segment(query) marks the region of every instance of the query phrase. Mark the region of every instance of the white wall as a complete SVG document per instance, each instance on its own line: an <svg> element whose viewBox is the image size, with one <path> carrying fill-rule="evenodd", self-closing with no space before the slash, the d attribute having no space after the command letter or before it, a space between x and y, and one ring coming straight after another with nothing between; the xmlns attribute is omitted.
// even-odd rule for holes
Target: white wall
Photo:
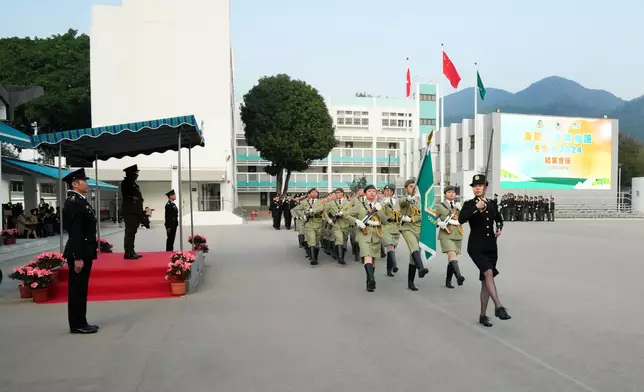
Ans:
<svg viewBox="0 0 644 392"><path fill-rule="evenodd" d="M98 126L192 114L202 123L207 148L194 148L192 159L193 170L225 170L227 179L215 178L212 182L221 182L222 197L233 200L232 186L224 180L233 178L232 139L233 135L232 112L232 72L230 38L230 0L123 0L122 6L94 5L91 30L91 68L92 126ZM177 163L176 152L100 162L100 168L121 169L136 163L141 170L167 169Z"/></svg>
<svg viewBox="0 0 644 392"><path fill-rule="evenodd" d="M632 179L632 188L631 192L632 198L632 210L635 212L644 212L644 177L638 177Z"/></svg>
<svg viewBox="0 0 644 392"><path fill-rule="evenodd" d="M259 206L260 204L260 193L258 192L256 193L239 193L238 196L238 202L240 206Z"/></svg>
<svg viewBox="0 0 644 392"><path fill-rule="evenodd" d="M7 120L8 118L7 109L5 104L3 103L5 102L0 101L0 120Z"/></svg>

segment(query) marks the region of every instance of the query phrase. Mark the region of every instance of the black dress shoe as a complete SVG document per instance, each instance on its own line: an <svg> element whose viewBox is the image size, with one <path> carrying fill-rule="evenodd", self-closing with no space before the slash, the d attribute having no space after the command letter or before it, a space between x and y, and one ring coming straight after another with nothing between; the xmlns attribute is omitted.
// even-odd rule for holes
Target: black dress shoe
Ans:
<svg viewBox="0 0 644 392"><path fill-rule="evenodd" d="M453 289L454 287L451 281L452 280L446 280L446 282L445 286L450 289Z"/></svg>
<svg viewBox="0 0 644 392"><path fill-rule="evenodd" d="M98 332L98 329L91 328L89 325L84 327L78 328L70 328L70 333L73 334L92 334Z"/></svg>
<svg viewBox="0 0 644 392"><path fill-rule="evenodd" d="M393 274L391 269L388 269L387 272L387 276L392 277L396 276Z"/></svg>
<svg viewBox="0 0 644 392"><path fill-rule="evenodd" d="M372 292L375 290L376 286L376 281L373 279L368 279L366 283L366 287L368 292Z"/></svg>
<svg viewBox="0 0 644 392"><path fill-rule="evenodd" d="M98 331L100 329L98 325L89 325L89 324L85 327L94 329Z"/></svg>
<svg viewBox="0 0 644 392"><path fill-rule="evenodd" d="M495 316L502 320L507 320L511 319L511 316L507 313L507 309L503 307L501 307L495 309Z"/></svg>
<svg viewBox="0 0 644 392"><path fill-rule="evenodd" d="M487 327L492 327L493 325L490 320L489 317L481 315L479 318L479 323L484 326Z"/></svg>
<svg viewBox="0 0 644 392"><path fill-rule="evenodd" d="M465 280L466 279L462 276L459 278L457 278L457 282L458 286L462 286Z"/></svg>
<svg viewBox="0 0 644 392"><path fill-rule="evenodd" d="M144 256L136 253L135 253L132 255L137 259L141 258Z"/></svg>
<svg viewBox="0 0 644 392"><path fill-rule="evenodd" d="M124 256L124 259L130 260L134 260L138 259L137 255L133 254L126 253Z"/></svg>

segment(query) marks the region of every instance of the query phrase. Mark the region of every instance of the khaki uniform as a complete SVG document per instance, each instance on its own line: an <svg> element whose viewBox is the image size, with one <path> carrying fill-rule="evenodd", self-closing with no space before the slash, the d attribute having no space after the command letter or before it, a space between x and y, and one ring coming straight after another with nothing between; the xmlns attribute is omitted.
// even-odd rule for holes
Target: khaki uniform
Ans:
<svg viewBox="0 0 644 392"><path fill-rule="evenodd" d="M321 236L325 220L323 216L325 205L323 202L318 199L312 199L308 198L304 203L301 203L303 209L303 213L308 219L304 224L304 232L308 245L312 247L318 247L321 242Z"/></svg>
<svg viewBox="0 0 644 392"><path fill-rule="evenodd" d="M412 198L412 202L408 200L408 196L405 196L400 199L400 208L401 216L407 216L411 218L411 222L403 222L401 225L400 231L411 253L420 250L419 244L421 221L422 218L420 208L420 203L418 198Z"/></svg>
<svg viewBox="0 0 644 392"><path fill-rule="evenodd" d="M293 208L292 207L291 212L292 216L296 219L298 219L302 222L296 225L298 233L303 235L305 234L304 223L306 217L304 213L304 209L303 208L306 203L306 201L302 201Z"/></svg>
<svg viewBox="0 0 644 392"><path fill-rule="evenodd" d="M350 217L351 208L349 202L345 199L337 200L332 201L327 204L327 211L329 215L333 217L332 232L331 241L334 241L336 245L341 245L345 247L347 242L350 230L355 226L355 222ZM338 217L336 216L339 212L343 214Z"/></svg>
<svg viewBox="0 0 644 392"><path fill-rule="evenodd" d="M385 247L390 246L396 247L399 241L401 224L400 219L401 215L400 204L393 196L390 201L383 203L383 208L385 212L386 220L384 223L384 228L383 232L382 243Z"/></svg>
<svg viewBox="0 0 644 392"><path fill-rule="evenodd" d="M449 251L454 251L458 254L461 254L461 249L464 233L464 229L458 222L458 211L448 223L447 229L439 229L438 236L442 253L446 253ZM448 200L440 203L436 207L438 221L446 221L452 213ZM460 211L460 206L456 203L455 207Z"/></svg>
<svg viewBox="0 0 644 392"><path fill-rule="evenodd" d="M384 228L382 224L387 218L383 207L369 220L381 223L380 226L373 226L367 225L365 229L357 228L357 239L361 258L367 257L371 257L375 260L381 256L381 242ZM362 201L357 201L354 205L351 211L351 216L360 220L364 219L369 213L369 202L365 199ZM376 201L373 202L375 205Z"/></svg>

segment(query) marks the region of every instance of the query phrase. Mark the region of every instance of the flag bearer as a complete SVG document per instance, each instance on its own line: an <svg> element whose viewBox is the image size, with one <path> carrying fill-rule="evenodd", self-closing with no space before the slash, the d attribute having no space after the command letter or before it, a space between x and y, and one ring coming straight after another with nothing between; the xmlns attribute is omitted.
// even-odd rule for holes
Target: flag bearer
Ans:
<svg viewBox="0 0 644 392"><path fill-rule="evenodd" d="M359 250L359 245L357 241L357 233L359 229L356 225L353 225L350 231L350 240L352 248L352 252L354 256L354 261L360 261ZM356 204L357 203L361 202L364 195L364 188L361 186L359 186L356 191L350 202L350 206L349 207L352 211Z"/></svg>
<svg viewBox="0 0 644 392"><path fill-rule="evenodd" d="M451 289L455 288L452 284L452 278L455 274L457 278L457 283L460 287L466 279L461 275L460 268L458 264L457 256L461 254L461 247L464 231L463 227L458 221L458 214L461 208L460 203L455 201L456 189L452 186L445 187L445 200L437 205L436 212L438 220L438 226L440 230L438 236L440 243L442 252L447 254L448 260L446 279L446 287Z"/></svg>
<svg viewBox="0 0 644 392"><path fill-rule="evenodd" d="M419 195L415 195L416 186L415 185L415 179L411 178L405 182L405 196L400 200L401 222L401 227L400 231L411 253L408 274L408 288L413 291L418 291L413 282L417 271L419 278L423 278L429 271L424 266L421 258L419 245L421 222L420 200Z"/></svg>

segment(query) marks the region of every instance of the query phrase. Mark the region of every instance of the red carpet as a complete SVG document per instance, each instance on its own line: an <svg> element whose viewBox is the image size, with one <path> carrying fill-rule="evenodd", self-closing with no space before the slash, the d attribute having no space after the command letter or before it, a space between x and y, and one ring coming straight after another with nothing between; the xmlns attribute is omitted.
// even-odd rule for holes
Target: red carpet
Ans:
<svg viewBox="0 0 644 392"><path fill-rule="evenodd" d="M101 253L98 259L94 261L89 283L88 301L108 301L146 299L172 297L169 283L165 279L165 274L172 252L142 252L143 258L136 260L123 260L123 253ZM50 295L50 300L46 303L62 303L67 302L68 276L68 271L66 267L60 274L60 281L56 282L52 288Z"/></svg>

